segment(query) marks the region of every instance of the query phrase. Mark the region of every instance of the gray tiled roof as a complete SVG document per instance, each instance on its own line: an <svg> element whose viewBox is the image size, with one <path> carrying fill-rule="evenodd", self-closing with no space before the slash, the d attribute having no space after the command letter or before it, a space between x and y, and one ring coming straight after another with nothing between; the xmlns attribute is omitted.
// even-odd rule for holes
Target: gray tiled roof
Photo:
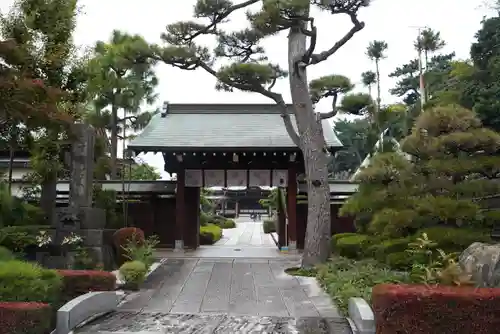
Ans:
<svg viewBox="0 0 500 334"><path fill-rule="evenodd" d="M140 135L130 142L129 148L138 150L161 149L197 148L201 147L210 148L291 148L295 147L286 130L279 112L278 106L270 104L170 104L166 115L156 114ZM323 123L324 134L327 144L331 147L343 147L334 133L331 125L326 119ZM291 115L292 121L295 126L295 118Z"/></svg>

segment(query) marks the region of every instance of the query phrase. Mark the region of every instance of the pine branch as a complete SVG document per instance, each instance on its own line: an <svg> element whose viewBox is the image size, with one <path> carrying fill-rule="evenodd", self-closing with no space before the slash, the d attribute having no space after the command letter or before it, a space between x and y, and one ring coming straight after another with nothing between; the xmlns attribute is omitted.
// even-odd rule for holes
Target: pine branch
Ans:
<svg viewBox="0 0 500 334"><path fill-rule="evenodd" d="M321 120L323 120L328 119L333 117L338 113L337 102L338 98L338 94L336 93L334 94L333 95L332 105L332 109L330 112L324 113L319 113L319 116Z"/></svg>
<svg viewBox="0 0 500 334"><path fill-rule="evenodd" d="M317 64L328 59L332 55L334 54L352 38L355 34L363 29L365 25L365 23L358 20L356 12L346 12L350 17L352 24L353 22L353 27L339 40L328 50L322 52L318 54L312 54L310 62L309 60L309 65Z"/></svg>
<svg viewBox="0 0 500 334"><path fill-rule="evenodd" d="M264 88L260 85L256 84L253 85L249 84L242 84L227 80L221 79L217 72L213 69L207 64L199 60L198 65L203 69L226 85L244 91L252 91L263 95L271 99L280 106L280 113L284 123L287 132L295 145L300 148L301 146L300 142L300 138L293 126L288 109L281 94L276 93Z"/></svg>

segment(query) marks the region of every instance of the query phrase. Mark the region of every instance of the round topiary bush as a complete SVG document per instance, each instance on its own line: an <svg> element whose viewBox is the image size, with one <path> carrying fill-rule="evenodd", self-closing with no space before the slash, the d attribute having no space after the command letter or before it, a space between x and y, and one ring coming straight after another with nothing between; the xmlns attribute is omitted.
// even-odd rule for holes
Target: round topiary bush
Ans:
<svg viewBox="0 0 500 334"><path fill-rule="evenodd" d="M128 243L133 242L138 245L142 245L145 241L145 237L144 233L140 228L132 227L125 227L127 228L122 228L118 230L114 233L112 238L113 240L113 244L115 248L117 257L117 264L120 265L128 261L124 247L126 247Z"/></svg>
<svg viewBox="0 0 500 334"><path fill-rule="evenodd" d="M126 262L120 267L119 272L121 277L124 281L124 288L132 290L138 290L140 286L144 281L147 273L147 268L145 264L139 261L129 261L131 262Z"/></svg>

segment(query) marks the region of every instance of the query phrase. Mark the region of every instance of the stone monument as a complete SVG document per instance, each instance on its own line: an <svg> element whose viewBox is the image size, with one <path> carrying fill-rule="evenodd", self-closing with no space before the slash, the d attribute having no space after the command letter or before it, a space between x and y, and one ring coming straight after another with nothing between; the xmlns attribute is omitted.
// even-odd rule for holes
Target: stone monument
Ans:
<svg viewBox="0 0 500 334"><path fill-rule="evenodd" d="M105 234L106 216L104 210L92 207L93 181L94 157L95 130L90 126L78 123L73 125L73 131L74 141L72 142L70 156L70 171L69 202L68 207L58 208L53 223L54 230L53 241L54 245L61 245L64 238L73 233L83 238L83 246L89 251L96 262L101 263L107 268L111 267L113 261L111 244L106 241ZM43 261L48 267L52 267L61 266L61 259L51 259L52 265ZM68 257L65 256L66 266L68 266Z"/></svg>

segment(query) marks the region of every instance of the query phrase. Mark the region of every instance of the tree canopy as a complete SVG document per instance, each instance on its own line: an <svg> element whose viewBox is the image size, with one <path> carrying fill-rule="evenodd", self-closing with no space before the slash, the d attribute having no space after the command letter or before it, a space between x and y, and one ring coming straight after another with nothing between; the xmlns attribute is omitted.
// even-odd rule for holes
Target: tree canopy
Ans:
<svg viewBox="0 0 500 334"><path fill-rule="evenodd" d="M500 184L493 180L499 176L500 156L500 134L484 127L475 113L456 105L434 107L418 117L411 134L402 141L402 149L409 157L396 153L385 153L375 156L370 166L362 171L358 177L360 184L358 192L351 197L342 208L342 215L356 215L357 226L360 230L382 235L396 237L409 235L421 228L440 224L452 226L479 225L485 227L491 223L489 211L485 211L485 203L490 196L498 193Z"/></svg>

